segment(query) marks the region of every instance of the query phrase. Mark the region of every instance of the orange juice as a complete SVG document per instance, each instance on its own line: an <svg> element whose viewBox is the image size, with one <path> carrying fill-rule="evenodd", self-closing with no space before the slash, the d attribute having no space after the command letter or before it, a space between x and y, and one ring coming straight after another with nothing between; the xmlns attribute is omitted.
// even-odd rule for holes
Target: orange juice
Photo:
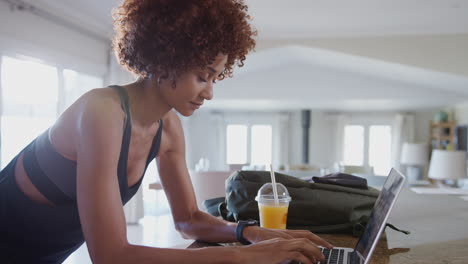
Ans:
<svg viewBox="0 0 468 264"><path fill-rule="evenodd" d="M284 185L280 183L276 183L276 188L270 183L265 183L259 190L257 195L255 199L258 202L260 223L261 227L275 229L286 229L287 220L288 214L288 209L290 201L292 200L287 189ZM277 195L273 194L276 190Z"/></svg>
<svg viewBox="0 0 468 264"><path fill-rule="evenodd" d="M259 204L259 209L260 223L261 227L267 228L278 229L286 229L287 216L288 212L288 203L280 204L277 205L273 204Z"/></svg>

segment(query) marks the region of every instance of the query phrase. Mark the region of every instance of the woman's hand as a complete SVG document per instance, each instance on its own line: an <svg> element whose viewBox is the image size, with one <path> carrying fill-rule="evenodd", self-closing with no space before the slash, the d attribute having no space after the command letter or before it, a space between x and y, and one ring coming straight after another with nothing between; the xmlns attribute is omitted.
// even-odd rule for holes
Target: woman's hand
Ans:
<svg viewBox="0 0 468 264"><path fill-rule="evenodd" d="M322 246L330 249L334 247L329 243L313 233L309 231L305 230L286 230L272 229L264 228L256 226L249 226L244 229L243 233L243 237L247 240L252 243L256 243L267 240L275 238L292 239L297 238L301 238L306 239L313 243L314 245L318 246Z"/></svg>
<svg viewBox="0 0 468 264"><path fill-rule="evenodd" d="M307 238L293 238L289 239L281 238L273 238L275 239L266 240L247 246L239 247L240 263L270 264L289 263L292 261L297 261L304 264L310 264L325 260L324 257L317 245Z"/></svg>

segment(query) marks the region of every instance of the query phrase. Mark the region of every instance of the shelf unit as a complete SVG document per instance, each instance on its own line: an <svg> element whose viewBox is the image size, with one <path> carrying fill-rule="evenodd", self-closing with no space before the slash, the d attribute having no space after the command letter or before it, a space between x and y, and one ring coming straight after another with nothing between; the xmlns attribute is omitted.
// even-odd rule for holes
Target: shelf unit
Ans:
<svg viewBox="0 0 468 264"><path fill-rule="evenodd" d="M432 150L433 149L455 150L456 130L456 121L442 122L436 122L430 121L430 140L429 144Z"/></svg>

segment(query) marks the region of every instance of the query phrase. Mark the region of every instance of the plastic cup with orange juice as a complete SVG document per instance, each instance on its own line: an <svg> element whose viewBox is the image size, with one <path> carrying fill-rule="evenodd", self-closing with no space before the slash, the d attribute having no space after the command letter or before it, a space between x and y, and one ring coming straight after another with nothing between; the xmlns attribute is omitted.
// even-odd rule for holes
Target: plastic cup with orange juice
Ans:
<svg viewBox="0 0 468 264"><path fill-rule="evenodd" d="M277 196L275 200L274 189L272 183L265 183L259 190L256 198L255 199L258 203L259 208L260 226L265 228L280 229L286 229L287 218L288 212L289 202L292 200L285 186L280 183L276 183L276 188Z"/></svg>

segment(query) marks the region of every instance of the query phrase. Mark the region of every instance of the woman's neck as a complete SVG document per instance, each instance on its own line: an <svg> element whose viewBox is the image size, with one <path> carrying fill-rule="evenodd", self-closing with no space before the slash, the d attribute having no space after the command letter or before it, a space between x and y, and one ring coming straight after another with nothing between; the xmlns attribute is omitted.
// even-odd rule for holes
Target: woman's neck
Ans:
<svg viewBox="0 0 468 264"><path fill-rule="evenodd" d="M146 127L151 126L164 116L172 108L163 98L156 83L150 79L144 79L142 80L138 80L133 83L123 86L126 90L129 96L133 122L139 125Z"/></svg>

